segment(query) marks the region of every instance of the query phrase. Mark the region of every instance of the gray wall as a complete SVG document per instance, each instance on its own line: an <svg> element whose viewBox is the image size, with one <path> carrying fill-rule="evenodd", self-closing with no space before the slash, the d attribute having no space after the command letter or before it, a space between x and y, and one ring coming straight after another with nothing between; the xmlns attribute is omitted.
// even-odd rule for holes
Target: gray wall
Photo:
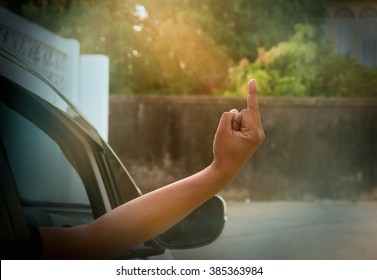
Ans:
<svg viewBox="0 0 377 280"><path fill-rule="evenodd" d="M377 99L312 99L260 98L261 115L266 135L266 140L254 156L241 171L230 187L222 194L230 199L277 200L348 199L352 200L372 198L377 192ZM110 99L110 128L109 142L130 172L141 189L145 192L191 174L203 168L212 161L212 141L221 112L236 108L240 110L245 107L245 100L237 98L197 97L172 96L168 97L144 96L139 97L112 95Z"/></svg>

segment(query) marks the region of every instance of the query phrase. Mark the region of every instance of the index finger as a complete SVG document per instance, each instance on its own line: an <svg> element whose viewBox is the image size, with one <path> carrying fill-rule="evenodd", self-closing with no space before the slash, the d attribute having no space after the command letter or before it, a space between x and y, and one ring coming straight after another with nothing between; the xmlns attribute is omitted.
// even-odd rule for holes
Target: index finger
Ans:
<svg viewBox="0 0 377 280"><path fill-rule="evenodd" d="M249 81L248 86L247 106L249 108L255 111L259 111L258 99L256 89L256 80L253 79Z"/></svg>

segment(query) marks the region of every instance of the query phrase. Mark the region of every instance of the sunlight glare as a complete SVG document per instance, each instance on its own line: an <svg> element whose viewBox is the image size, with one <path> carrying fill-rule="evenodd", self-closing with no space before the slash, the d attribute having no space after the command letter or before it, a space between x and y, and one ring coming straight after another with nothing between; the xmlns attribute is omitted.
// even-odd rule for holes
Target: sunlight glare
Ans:
<svg viewBox="0 0 377 280"><path fill-rule="evenodd" d="M141 20L143 20L147 18L148 17L148 13L145 7L139 4L135 5L135 10L134 15L138 17Z"/></svg>

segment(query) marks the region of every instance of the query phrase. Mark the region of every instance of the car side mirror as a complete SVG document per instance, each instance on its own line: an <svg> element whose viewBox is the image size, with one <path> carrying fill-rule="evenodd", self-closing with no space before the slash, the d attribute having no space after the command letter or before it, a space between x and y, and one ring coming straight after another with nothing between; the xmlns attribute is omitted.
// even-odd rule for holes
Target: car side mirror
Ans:
<svg viewBox="0 0 377 280"><path fill-rule="evenodd" d="M158 244L169 249L185 249L199 247L206 245L216 240L222 231L226 221L225 202L220 196L215 196L196 209L186 217L171 228L154 239Z"/></svg>

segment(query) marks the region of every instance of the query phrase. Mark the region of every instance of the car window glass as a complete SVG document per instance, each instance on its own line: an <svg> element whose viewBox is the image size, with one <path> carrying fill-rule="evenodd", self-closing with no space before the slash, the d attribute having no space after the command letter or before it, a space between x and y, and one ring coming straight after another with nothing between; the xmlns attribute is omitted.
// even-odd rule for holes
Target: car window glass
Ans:
<svg viewBox="0 0 377 280"><path fill-rule="evenodd" d="M0 127L1 135L15 180L21 200L33 204L47 203L62 204L89 205L89 201L82 180L70 162L66 157L57 143L48 135L38 127L15 111L10 109L0 102Z"/></svg>

